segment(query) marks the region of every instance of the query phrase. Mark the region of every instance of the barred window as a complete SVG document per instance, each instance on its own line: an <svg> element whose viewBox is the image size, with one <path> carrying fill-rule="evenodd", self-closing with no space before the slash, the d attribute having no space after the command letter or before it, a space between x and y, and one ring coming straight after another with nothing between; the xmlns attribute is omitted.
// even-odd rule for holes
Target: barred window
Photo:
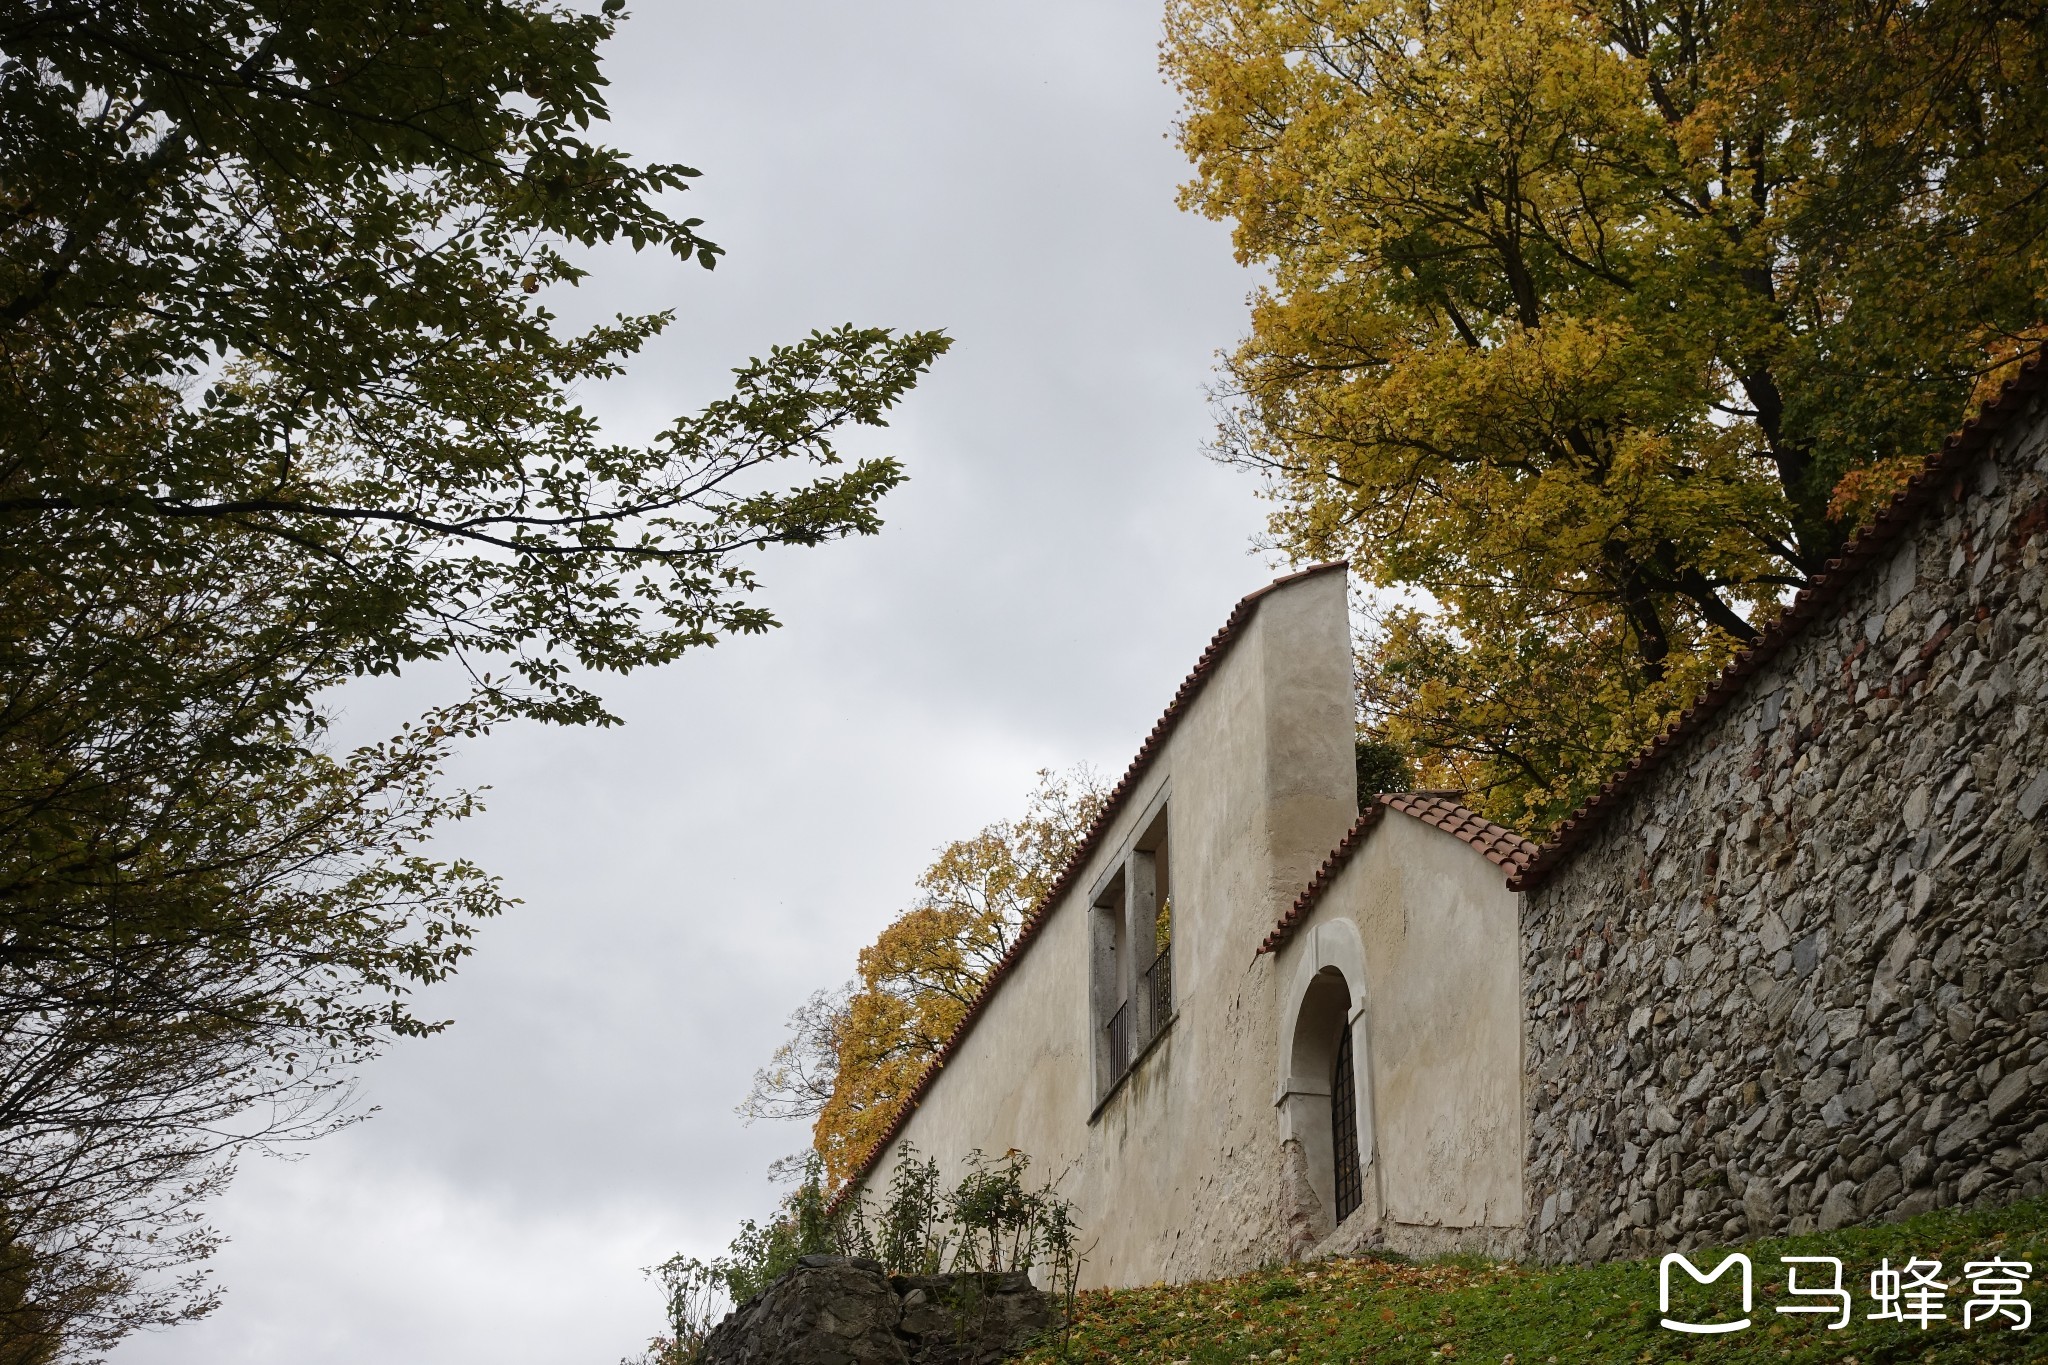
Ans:
<svg viewBox="0 0 2048 1365"><path fill-rule="evenodd" d="M1340 1224L1362 1203L1362 1178L1360 1170L1352 1025L1346 1022L1340 1035L1331 1080L1331 1107L1336 1221Z"/></svg>
<svg viewBox="0 0 2048 1365"><path fill-rule="evenodd" d="M1163 803L1131 845L1091 903L1091 985L1098 1094L1106 1096L1174 1015L1173 939L1175 926L1167 808Z"/></svg>

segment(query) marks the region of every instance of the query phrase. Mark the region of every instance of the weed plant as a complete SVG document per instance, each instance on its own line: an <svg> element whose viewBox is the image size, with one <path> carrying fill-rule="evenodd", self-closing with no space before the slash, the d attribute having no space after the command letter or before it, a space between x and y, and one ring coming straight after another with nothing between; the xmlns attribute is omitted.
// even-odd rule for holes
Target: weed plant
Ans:
<svg viewBox="0 0 2048 1365"><path fill-rule="evenodd" d="M863 1188L834 1203L823 1189L822 1164L815 1152L805 1155L801 1179L766 1226L746 1219L724 1255L706 1261L680 1254L648 1271L663 1287L668 1328L633 1365L687 1365L700 1356L705 1339L730 1308L746 1303L811 1254L834 1254L879 1260L890 1273L914 1275L1034 1272L1034 1281L1052 1293L1070 1318L1081 1260L1072 1205L1057 1193L1054 1181L1029 1185L1029 1157L1014 1150L992 1159L977 1150L968 1157L966 1176L950 1191L942 1188L937 1162L906 1144L878 1207ZM961 1306L966 1313L979 1306L979 1293L968 1293Z"/></svg>

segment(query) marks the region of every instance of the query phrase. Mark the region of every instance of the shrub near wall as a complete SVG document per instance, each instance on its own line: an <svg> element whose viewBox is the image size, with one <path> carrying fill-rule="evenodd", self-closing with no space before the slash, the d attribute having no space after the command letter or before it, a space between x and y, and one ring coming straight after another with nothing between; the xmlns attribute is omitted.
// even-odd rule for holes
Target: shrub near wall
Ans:
<svg viewBox="0 0 2048 1365"><path fill-rule="evenodd" d="M2014 393L2001 406L2002 424L1980 454L1953 456L1931 499L1833 601L1644 778L1524 902L1530 1250L1546 1260L1592 1259L1842 1225L1955 1204L1997 1204L2042 1191L2048 1144L2048 964L2048 839L2048 649L2044 649L2044 528L2048 528L2048 434L2039 397Z"/></svg>

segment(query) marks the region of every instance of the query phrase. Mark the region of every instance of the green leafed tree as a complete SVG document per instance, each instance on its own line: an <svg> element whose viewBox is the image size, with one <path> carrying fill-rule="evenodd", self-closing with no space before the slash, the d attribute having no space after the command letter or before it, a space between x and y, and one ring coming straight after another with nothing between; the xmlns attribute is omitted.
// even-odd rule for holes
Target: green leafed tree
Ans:
<svg viewBox="0 0 2048 1365"><path fill-rule="evenodd" d="M1973 394L2037 341L2048 306L2048 165L2039 131L2048 112L2048 22L2039 6L1764 0L1172 0L1163 61L1186 100L1179 136L1197 171L1185 203L1233 225L1239 258L1268 268L1245 341L1225 364L1222 456L1265 476L1276 543L1302 560L1343 555L1381 588L1419 590L1378 622L1367 699L1374 728L1424 761L1423 785L1466 787L1493 816L1534 832L1567 811L1682 707L1792 590L1822 570L1853 528L1965 414Z"/></svg>
<svg viewBox="0 0 2048 1365"><path fill-rule="evenodd" d="M211 1302L202 1283L158 1274L201 1258L213 1243L196 1212L247 1142L308 1136L341 1121L348 1069L389 1039L442 1027L409 1006L413 991L454 971L477 924L507 904L494 878L428 847L435 830L473 807L439 780L450 747L509 719L612 724L590 681L775 624L755 595L754 551L873 533L900 464L838 453L847 429L878 425L948 344L943 335L840 326L741 365L728 395L640 443L610 439L575 395L613 376L674 317L666 310L573 329L548 304L626 245L712 267L720 249L675 209L695 170L638 163L594 133L606 116L598 52L623 15L531 0L29 0L0 14L0 1218L10 1275L0 1354L54 1340L87 1355L141 1324L177 1321ZM390 741L342 752L329 739L332 688L429 664L466 683Z"/></svg>

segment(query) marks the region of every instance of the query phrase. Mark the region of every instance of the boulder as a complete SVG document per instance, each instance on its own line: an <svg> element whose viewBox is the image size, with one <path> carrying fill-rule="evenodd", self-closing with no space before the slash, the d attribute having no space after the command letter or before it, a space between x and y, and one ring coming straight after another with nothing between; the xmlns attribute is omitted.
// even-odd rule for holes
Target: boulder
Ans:
<svg viewBox="0 0 2048 1365"><path fill-rule="evenodd" d="M1026 1272L889 1277L879 1262L857 1258L806 1255L797 1266L726 1317L706 1338L701 1365L993 1365L1057 1323L1051 1297L1033 1287Z"/></svg>

